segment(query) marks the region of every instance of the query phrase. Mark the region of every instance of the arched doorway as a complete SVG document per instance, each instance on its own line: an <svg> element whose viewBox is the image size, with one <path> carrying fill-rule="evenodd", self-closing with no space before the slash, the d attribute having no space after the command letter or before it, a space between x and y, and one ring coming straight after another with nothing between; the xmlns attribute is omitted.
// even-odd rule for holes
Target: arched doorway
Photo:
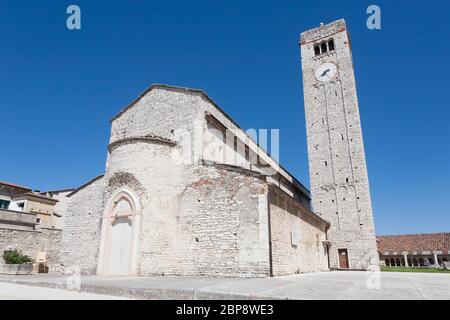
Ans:
<svg viewBox="0 0 450 320"><path fill-rule="evenodd" d="M141 212L139 200L135 193L130 189L123 187L114 193L108 202L104 212L103 218L98 269L98 274L115 275L132 275L136 274L137 258L137 248L138 234Z"/></svg>

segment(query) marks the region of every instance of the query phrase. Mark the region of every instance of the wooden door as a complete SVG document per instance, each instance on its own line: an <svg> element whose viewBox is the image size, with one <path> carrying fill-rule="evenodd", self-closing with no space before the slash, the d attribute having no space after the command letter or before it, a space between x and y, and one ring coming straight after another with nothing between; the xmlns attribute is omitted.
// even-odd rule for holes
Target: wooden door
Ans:
<svg viewBox="0 0 450 320"><path fill-rule="evenodd" d="M339 261L339 268L342 269L349 269L349 266L348 253L347 249L338 249Z"/></svg>
<svg viewBox="0 0 450 320"><path fill-rule="evenodd" d="M131 221L127 218L121 217L113 224L112 233L111 250L110 254L109 269L109 274L114 275L129 275L130 264L131 250L132 225Z"/></svg>

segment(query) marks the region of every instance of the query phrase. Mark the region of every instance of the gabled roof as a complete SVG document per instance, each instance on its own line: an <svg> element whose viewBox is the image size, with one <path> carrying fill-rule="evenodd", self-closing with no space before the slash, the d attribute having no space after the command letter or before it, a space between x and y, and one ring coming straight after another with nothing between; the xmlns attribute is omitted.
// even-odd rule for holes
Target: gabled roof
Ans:
<svg viewBox="0 0 450 320"><path fill-rule="evenodd" d="M200 96L209 102L222 112L224 115L238 127L240 128L238 124L228 115L210 98L206 92L200 89L189 88L185 87L175 86L164 84L153 84L145 90L135 99L121 110L120 112L110 119L110 123L111 122L118 118L137 103L143 98L146 94L155 89L160 89L169 91L180 92L188 94L192 94Z"/></svg>
<svg viewBox="0 0 450 320"><path fill-rule="evenodd" d="M146 94L155 89L160 89L169 91L180 92L190 94L198 95L210 103L221 113L228 119L238 128L241 130L243 130L221 107L210 98L206 92L200 89L196 89L184 87L175 86L164 84L153 84L144 91L134 100L126 106L117 114L109 120L112 122L117 119L131 108L143 98ZM310 197L310 193L308 189L287 170L280 164L276 164L288 175L289 179L292 179L292 183L298 187L306 196ZM247 137L257 145L261 151L265 153L270 159L271 157L266 150L262 149L259 145L252 137L247 135Z"/></svg>
<svg viewBox="0 0 450 320"><path fill-rule="evenodd" d="M70 197L82 189L93 183L98 180L102 178L103 178L104 174L101 174L87 182L79 187L75 189L70 193L67 195L66 196L66 197Z"/></svg>

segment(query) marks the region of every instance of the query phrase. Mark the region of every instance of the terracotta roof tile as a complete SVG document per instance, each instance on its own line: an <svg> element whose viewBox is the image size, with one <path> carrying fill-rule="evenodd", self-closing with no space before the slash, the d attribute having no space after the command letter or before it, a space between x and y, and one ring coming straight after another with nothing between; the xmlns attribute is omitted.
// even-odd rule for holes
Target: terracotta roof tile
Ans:
<svg viewBox="0 0 450 320"><path fill-rule="evenodd" d="M378 251L383 252L407 252L418 251L416 252L425 251L437 251L450 252L450 233L435 233L433 234L417 234L399 235L377 236Z"/></svg>
<svg viewBox="0 0 450 320"><path fill-rule="evenodd" d="M5 185L10 187L23 189L26 190L31 190L30 188L23 186L11 183L4 181L0 181L0 185Z"/></svg>

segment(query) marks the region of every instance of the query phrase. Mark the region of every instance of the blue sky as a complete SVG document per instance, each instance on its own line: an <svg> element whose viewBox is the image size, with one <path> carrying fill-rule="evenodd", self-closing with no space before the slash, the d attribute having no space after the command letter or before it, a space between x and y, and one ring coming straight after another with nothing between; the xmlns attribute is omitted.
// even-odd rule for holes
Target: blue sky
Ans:
<svg viewBox="0 0 450 320"><path fill-rule="evenodd" d="M450 1L265 1L228 0L224 1L46 1L0 0L0 102L2 137L1 142L0 179L26 185L41 190L78 186L104 170L109 131L109 119L152 83L163 83L203 89L244 128L280 128L280 162L303 183L309 187L298 37L302 31L344 17L350 31L377 234L450 231L450 120ZM66 27L66 7L71 4L80 5L82 13L82 31L69 31ZM382 30L366 29L366 8L371 4L380 5L382 13Z"/></svg>

